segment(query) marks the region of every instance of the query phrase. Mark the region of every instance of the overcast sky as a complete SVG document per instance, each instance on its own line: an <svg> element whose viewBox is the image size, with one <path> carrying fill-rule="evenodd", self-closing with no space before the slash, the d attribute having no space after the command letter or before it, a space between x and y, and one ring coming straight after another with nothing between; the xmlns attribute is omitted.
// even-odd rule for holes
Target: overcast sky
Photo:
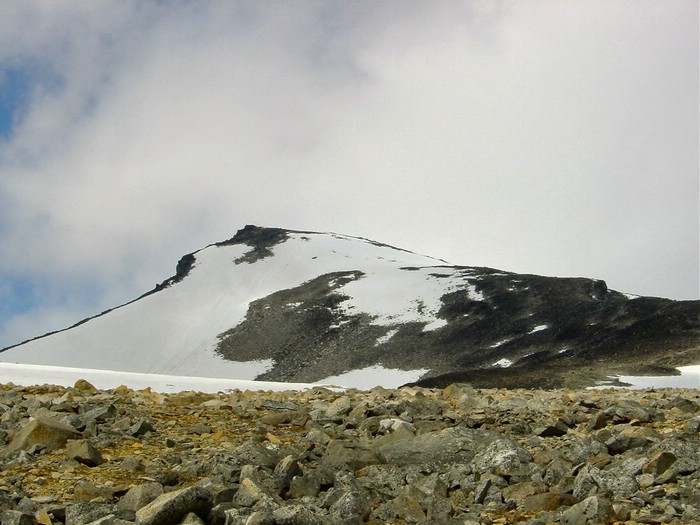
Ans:
<svg viewBox="0 0 700 525"><path fill-rule="evenodd" d="M681 299L698 299L699 220L698 131L698 5L696 0L432 1L102 1L3 0L0 9L0 347L62 327L140 295L172 274L179 256L231 236L246 223L358 235L461 264L546 275L598 277L619 291Z"/></svg>

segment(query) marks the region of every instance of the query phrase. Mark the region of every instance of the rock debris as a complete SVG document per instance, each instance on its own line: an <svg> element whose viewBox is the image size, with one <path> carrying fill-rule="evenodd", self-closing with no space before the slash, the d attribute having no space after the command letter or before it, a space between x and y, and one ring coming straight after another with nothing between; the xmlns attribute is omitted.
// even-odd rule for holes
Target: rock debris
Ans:
<svg viewBox="0 0 700 525"><path fill-rule="evenodd" d="M700 390L537 390L475 389L466 384L454 384L442 389L417 388L333 391L322 387L300 392L231 391L213 394L196 392L165 394L123 387L102 391L83 381L72 388L0 386L0 516L1 524L136 525L214 524L219 525L411 524L460 525L494 524L563 525L608 524L699 524L700 516Z"/></svg>

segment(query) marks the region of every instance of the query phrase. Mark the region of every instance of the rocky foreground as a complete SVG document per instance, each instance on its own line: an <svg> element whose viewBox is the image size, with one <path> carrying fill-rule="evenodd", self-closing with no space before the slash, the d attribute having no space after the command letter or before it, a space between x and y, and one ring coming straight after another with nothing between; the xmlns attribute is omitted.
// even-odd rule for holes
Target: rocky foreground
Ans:
<svg viewBox="0 0 700 525"><path fill-rule="evenodd" d="M158 393L120 388L101 392L82 380L73 388L0 386L0 508L2 524L145 525L206 524L285 525L385 523L579 525L591 523L700 524L700 390L618 391L476 390L467 385L452 385L444 389L405 388L339 392L321 388L300 392Z"/></svg>

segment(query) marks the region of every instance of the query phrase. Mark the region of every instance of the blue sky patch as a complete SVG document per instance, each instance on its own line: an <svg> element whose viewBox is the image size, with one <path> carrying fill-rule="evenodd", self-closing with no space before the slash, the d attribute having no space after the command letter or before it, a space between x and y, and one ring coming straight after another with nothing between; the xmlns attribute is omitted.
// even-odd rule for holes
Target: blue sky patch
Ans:
<svg viewBox="0 0 700 525"><path fill-rule="evenodd" d="M6 140L10 138L15 127L21 119L29 101L29 94L32 81L32 75L29 70L21 68L8 68L0 71L0 139Z"/></svg>
<svg viewBox="0 0 700 525"><path fill-rule="evenodd" d="M0 313L3 317L16 315L24 313L36 307L38 303L34 280L26 278L8 278L0 291Z"/></svg>

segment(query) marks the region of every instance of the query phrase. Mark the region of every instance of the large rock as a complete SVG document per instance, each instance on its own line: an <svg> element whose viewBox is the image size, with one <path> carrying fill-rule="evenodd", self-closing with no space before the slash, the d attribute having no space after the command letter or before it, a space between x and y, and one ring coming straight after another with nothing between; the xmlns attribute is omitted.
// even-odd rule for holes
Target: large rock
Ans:
<svg viewBox="0 0 700 525"><path fill-rule="evenodd" d="M358 470L373 464L381 463L381 459L372 451L359 446L355 446L340 440L334 440L329 443L322 460L322 464L327 467L338 468L347 467L352 470Z"/></svg>
<svg viewBox="0 0 700 525"><path fill-rule="evenodd" d="M484 472L488 471L493 472L500 476L511 476L523 473L523 467L533 460L531 455L523 448L512 440L505 438L501 438L492 442L482 451L477 453L472 462L474 469L479 472Z"/></svg>
<svg viewBox="0 0 700 525"><path fill-rule="evenodd" d="M120 519L133 519L133 513L122 509L118 509L115 505L103 503L80 503L67 506L65 513L65 525L86 525L94 522L102 518L109 516Z"/></svg>
<svg viewBox="0 0 700 525"><path fill-rule="evenodd" d="M562 525L578 525L601 524L608 523L608 519L613 516L613 508L609 501L597 496L591 496L567 509L564 513L562 521Z"/></svg>
<svg viewBox="0 0 700 525"><path fill-rule="evenodd" d="M499 438L498 434L488 431L458 427L453 427L409 437L383 446L378 449L379 456L386 462L401 465L428 463L444 464L449 463L468 463L478 454Z"/></svg>
<svg viewBox="0 0 700 525"><path fill-rule="evenodd" d="M163 494L163 488L161 484L156 482L147 483L135 486L129 489L125 495L120 499L117 505L120 508L131 510L135 512L144 507Z"/></svg>
<svg viewBox="0 0 700 525"><path fill-rule="evenodd" d="M36 445L44 445L48 451L54 450L63 447L69 439L78 439L83 436L72 427L58 421L52 418L43 417L39 417L32 420L16 433L12 440L4 450L0 454L5 455L18 450L27 450Z"/></svg>
<svg viewBox="0 0 700 525"><path fill-rule="evenodd" d="M136 512L136 524L141 525L171 525L177 523L186 515L191 512L205 516L211 508L211 493L201 486L193 486L164 494Z"/></svg>

